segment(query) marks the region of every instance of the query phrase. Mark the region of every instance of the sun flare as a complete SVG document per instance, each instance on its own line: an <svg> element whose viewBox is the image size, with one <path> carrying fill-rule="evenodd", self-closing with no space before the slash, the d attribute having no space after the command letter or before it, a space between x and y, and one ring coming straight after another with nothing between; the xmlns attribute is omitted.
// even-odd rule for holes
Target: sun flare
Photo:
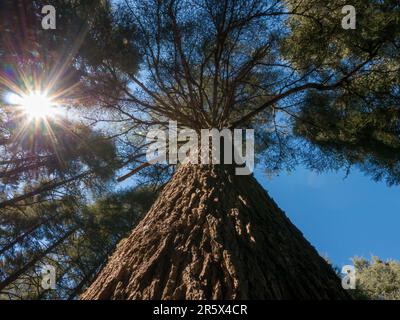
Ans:
<svg viewBox="0 0 400 320"><path fill-rule="evenodd" d="M29 118L34 119L42 119L55 116L57 114L56 103L49 97L44 93L37 91L22 95L12 94L9 95L8 100L11 104L19 106L25 114L29 116Z"/></svg>

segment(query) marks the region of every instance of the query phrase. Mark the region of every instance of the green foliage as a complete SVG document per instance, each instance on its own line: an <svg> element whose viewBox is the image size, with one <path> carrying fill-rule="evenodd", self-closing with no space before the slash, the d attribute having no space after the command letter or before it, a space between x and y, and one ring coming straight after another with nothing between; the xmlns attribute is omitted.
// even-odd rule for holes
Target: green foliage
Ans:
<svg viewBox="0 0 400 320"><path fill-rule="evenodd" d="M342 19L346 15L342 13L342 8L350 3L344 0L330 0L326 1L313 0L301 2L288 0L289 8L297 13L289 18L288 25L291 31L283 44L282 53L297 64L304 70L310 70L314 68L320 71L333 70L337 72L343 72L349 65L371 55L379 49L380 60L379 65L383 67L388 64L398 61L399 56L396 48L399 35L400 22L398 1L389 0L383 1L366 1L360 0L352 1L351 5L356 9L356 29L345 30L342 26Z"/></svg>
<svg viewBox="0 0 400 320"><path fill-rule="evenodd" d="M297 122L295 129L297 133L320 148L323 154L331 157L344 165L357 165L361 170L370 175L376 180L386 180L389 185L400 183L400 172L399 159L400 143L399 110L394 107L381 108L368 111L346 110L339 110L335 107L331 107L323 96L318 105L314 107L310 105L302 111L301 120ZM313 126L306 126L310 122L318 125Z"/></svg>
<svg viewBox="0 0 400 320"><path fill-rule="evenodd" d="M13 199L20 201L39 195L43 198L54 196L54 190L70 188L69 193L85 186L93 191L103 190L121 164L117 156L115 141L79 119L67 120L63 116L56 119L29 120L23 112L14 106L7 104L6 95L12 92L19 94L40 90L46 90L48 95L57 99L65 108L80 107L96 104L102 98L107 99L112 93L118 95L113 86L113 77L107 68L117 70L119 66L130 72L135 72L138 61L138 54L132 42L135 33L132 25L120 25L115 23L109 1L98 0L80 1L58 0L51 1L27 0L10 1L5 0L0 3L0 173L0 202L5 201L0 207L14 204ZM57 12L57 29L49 31L41 29L41 8L48 4L54 5ZM71 114L76 110L69 110Z"/></svg>
<svg viewBox="0 0 400 320"><path fill-rule="evenodd" d="M74 1L64 0L45 1L31 0L5 0L0 2L0 298L9 299L75 298L96 274L119 240L135 225L151 203L153 192L145 187L120 192L114 195L110 193L115 173L122 165L114 139L107 136L97 128L82 121L74 113L86 106L92 106L119 94L115 87L114 72L120 68L128 72L135 72L138 64L138 54L132 40L136 35L131 24L115 24L109 1L97 0ZM37 90L45 90L68 110L68 116L31 120L21 110L8 104L5 98L9 92L26 93ZM56 266L58 283L56 291L43 291L41 287L41 267L45 264ZM41 8L48 4L54 5L57 12L57 29L49 31L41 29Z"/></svg>
<svg viewBox="0 0 400 320"><path fill-rule="evenodd" d="M386 300L400 300L400 262L394 260L382 261L377 257L373 257L371 261L369 261L363 258L354 258L353 261L356 271L356 289L354 292L355 297L359 299Z"/></svg>
<svg viewBox="0 0 400 320"><path fill-rule="evenodd" d="M356 8L357 16L356 30L346 30L341 27L341 20L344 16L340 11L347 1L308 1L296 7L296 1L291 2L291 8L295 8L304 14L295 15L289 19L289 27L293 30L283 44L283 54L297 65L305 76L312 81L322 83L329 86L333 81L344 77L344 81L327 90L313 89L307 92L293 122L294 134L310 143L311 148L317 148L321 153L315 153L313 158L332 158L323 164L331 163L333 168L357 166L376 180L385 180L391 185L400 183L400 164L399 160L400 134L399 110L400 94L400 56L399 52L400 38L400 8L397 1L357 1L350 3ZM318 169L321 164L308 155L307 164L312 168ZM360 70L355 72L349 70Z"/></svg>
<svg viewBox="0 0 400 320"><path fill-rule="evenodd" d="M22 214L12 212L18 216L10 217L3 217L1 224L3 228L0 234L0 299L74 299L83 291L106 261L118 242L129 234L131 230L140 220L147 211L154 200L156 193L149 188L141 187L110 194L89 205L80 204L72 197L57 201L32 206ZM44 291L41 287L41 267L46 264L50 264L56 268L57 276L57 289ZM5 287L1 286L20 269L24 271L17 278ZM70 231L74 231L60 242L57 241ZM42 254L49 246L53 248L47 254ZM11 247L6 246L15 241Z"/></svg>

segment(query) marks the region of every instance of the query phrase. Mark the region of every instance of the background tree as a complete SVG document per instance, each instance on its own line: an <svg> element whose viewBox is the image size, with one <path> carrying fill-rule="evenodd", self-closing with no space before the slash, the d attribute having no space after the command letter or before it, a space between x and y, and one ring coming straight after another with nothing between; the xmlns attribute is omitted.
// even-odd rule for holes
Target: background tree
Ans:
<svg viewBox="0 0 400 320"><path fill-rule="evenodd" d="M377 257L373 257L370 261L363 258L354 258L353 262L356 269L356 284L355 297L359 299L386 300L400 300L400 266L399 262L394 260L382 261Z"/></svg>
<svg viewBox="0 0 400 320"><path fill-rule="evenodd" d="M295 117L294 133L307 141L308 164L311 168L327 167L332 168L344 167L350 169L353 165L376 180L386 180L389 185L399 184L399 113L399 75L400 70L399 49L399 4L395 1L383 1L378 4L371 1L356 1L351 4L357 9L357 25L355 30L345 30L340 27L341 11L345 1L329 1L322 6L316 1L309 1L298 6L312 15L313 19L300 16L292 19L293 33L286 43L285 51L290 59L307 70L309 76L325 83L337 82L338 86L333 88L329 85L322 91L318 88L308 91ZM346 73L351 75L342 77L343 81L337 81L338 76ZM319 161L312 160L319 157Z"/></svg>
<svg viewBox="0 0 400 320"><path fill-rule="evenodd" d="M135 224L148 205L152 192L149 188L126 190L114 195L110 194L114 172L127 160L121 157L114 138L105 135L87 121L82 121L74 114L76 106L93 105L94 91L100 91L94 97L106 97L111 81L107 82L107 73L103 63L123 64L126 69L134 70L138 60L138 54L134 47L127 43L135 34L129 26L114 27L109 3L102 1L55 1L51 2L57 9L58 28L53 31L41 30L41 8L49 2L20 0L16 1L6 1L0 3L0 92L1 96L0 127L0 297L12 299L51 298L75 298L95 275L117 243ZM27 95L36 91L46 91L57 103L66 107L55 117L34 118L23 108L9 103L10 94ZM43 291L41 284L41 267L49 263L57 268L57 291ZM93 197L101 200L92 205ZM99 212L99 206L105 211Z"/></svg>
<svg viewBox="0 0 400 320"><path fill-rule="evenodd" d="M65 201L65 205L54 201L31 208L29 212L40 217L40 223L25 218L23 222L29 224L30 230L22 234L15 232L17 236L13 238L1 237L5 245L1 247L0 280L0 298L8 299L73 299L87 287L96 275L114 249L116 245L137 223L150 206L154 197L154 192L147 188L129 190L122 190L115 194L111 194L100 199L93 204L77 206L76 201ZM42 269L44 265L50 265L56 267L57 281L56 290L43 290L41 285L42 277ZM6 231L13 230L11 225L1 224ZM9 221L15 222L15 217Z"/></svg>

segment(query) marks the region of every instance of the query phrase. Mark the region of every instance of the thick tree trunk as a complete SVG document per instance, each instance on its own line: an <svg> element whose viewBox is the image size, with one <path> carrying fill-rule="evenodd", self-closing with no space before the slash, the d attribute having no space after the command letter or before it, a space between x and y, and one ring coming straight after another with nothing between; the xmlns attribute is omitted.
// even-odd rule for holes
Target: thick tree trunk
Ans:
<svg viewBox="0 0 400 320"><path fill-rule="evenodd" d="M86 299L345 299L349 298L332 269L307 241L252 176L235 176L230 167L182 165L165 188L146 216L134 230L130 236L119 244L116 251L98 277L81 298Z"/></svg>

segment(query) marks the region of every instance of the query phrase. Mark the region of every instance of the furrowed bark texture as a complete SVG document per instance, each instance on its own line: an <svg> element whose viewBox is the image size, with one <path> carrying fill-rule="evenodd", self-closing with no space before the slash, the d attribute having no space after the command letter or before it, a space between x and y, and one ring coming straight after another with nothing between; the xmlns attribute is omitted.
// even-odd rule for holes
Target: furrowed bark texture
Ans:
<svg viewBox="0 0 400 320"><path fill-rule="evenodd" d="M202 166L182 165L175 174L145 217L129 236L121 242L98 277L82 296L81 299L349 299L348 295L341 287L340 282L332 269L301 234L252 176L235 176L231 168L217 165Z"/></svg>

